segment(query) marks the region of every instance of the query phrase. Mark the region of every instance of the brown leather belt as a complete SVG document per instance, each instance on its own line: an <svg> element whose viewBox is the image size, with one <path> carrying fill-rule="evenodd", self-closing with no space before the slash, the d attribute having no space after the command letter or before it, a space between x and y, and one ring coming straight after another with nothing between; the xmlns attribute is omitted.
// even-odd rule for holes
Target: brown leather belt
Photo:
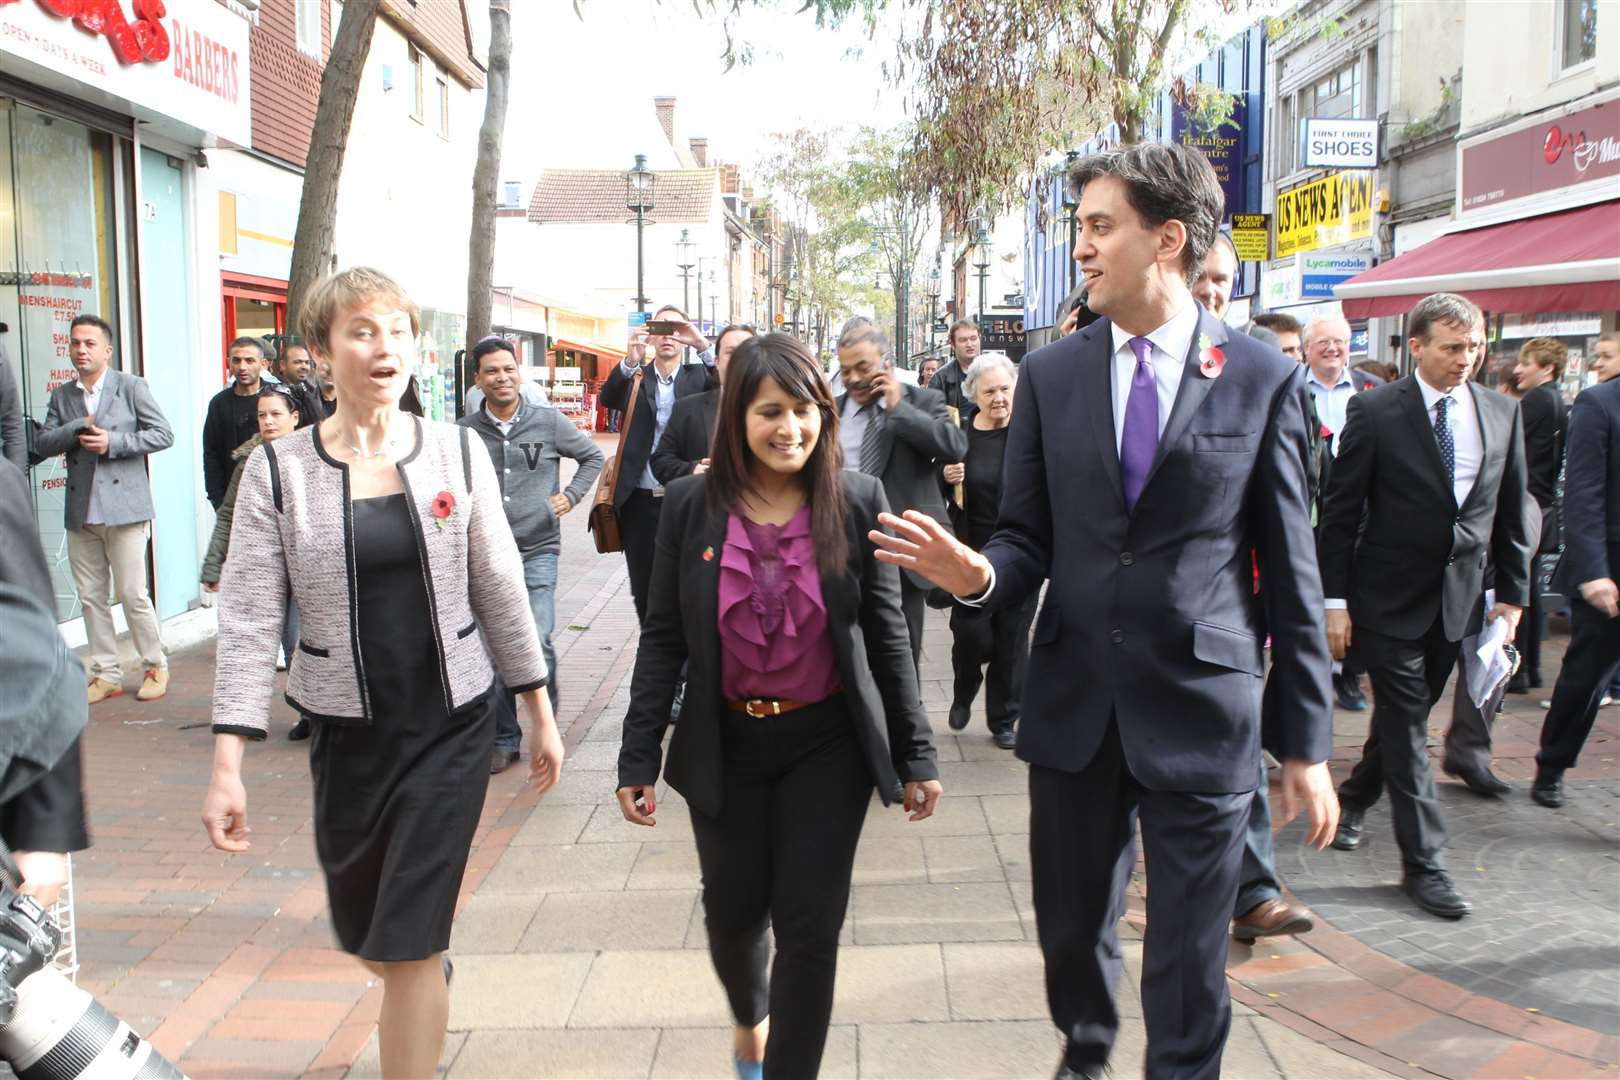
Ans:
<svg viewBox="0 0 1620 1080"><path fill-rule="evenodd" d="M761 718L780 715L808 707L811 703L773 698L752 698L750 699L728 701L727 706L730 710L744 713L753 718Z"/></svg>

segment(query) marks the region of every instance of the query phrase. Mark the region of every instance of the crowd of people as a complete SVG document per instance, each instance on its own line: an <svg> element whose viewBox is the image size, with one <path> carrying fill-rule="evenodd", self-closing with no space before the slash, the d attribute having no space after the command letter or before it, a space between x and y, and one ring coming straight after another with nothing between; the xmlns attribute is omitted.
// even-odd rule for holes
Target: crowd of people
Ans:
<svg viewBox="0 0 1620 1080"><path fill-rule="evenodd" d="M1030 868L1051 1016L1066 1040L1058 1077L1101 1077L1118 1032L1119 922L1140 831L1149 886L1142 994L1149 1076L1217 1077L1230 1022L1225 943L1313 928L1275 872L1274 821L1307 815L1306 843L1357 851L1370 807L1387 792L1406 892L1423 912L1458 919L1472 910L1446 869L1444 820L1426 745L1428 718L1471 641L1499 618L1516 644L1520 669L1482 703L1458 687L1442 768L1485 798L1512 790L1490 770L1491 728L1502 695L1540 688L1546 615L1535 558L1562 552L1552 589L1567 605L1574 635L1549 702L1531 797L1553 808L1620 666L1620 336L1599 342L1596 384L1565 407L1563 345L1526 341L1498 392L1482 386L1485 316L1463 296L1429 295L1407 317L1408 375L1351 360L1349 324L1270 313L1229 325L1237 263L1214 174L1191 150L1142 144L1079 159L1071 168L1083 289L1054 342L1014 364L965 319L948 328L948 352L909 377L872 319L852 318L838 334L832 371L793 336L730 325L710 341L679 306L659 308L606 379L599 400L622 417L611 460L524 379L510 342L488 337L467 355L475 387L459 425L424 421L410 397L420 312L397 281L365 267L333 274L305 302L296 336L230 343L231 382L210 401L201 439L206 492L218 515L200 577L219 602L213 772L202 818L216 848L243 853L252 843L241 765L247 744L265 738L277 667L310 753L316 842L338 943L384 980L380 1047L385 1076L431 1075L447 1028L450 921L490 776L519 762L527 717L530 783L544 793L562 774L554 632L561 521L587 499L599 548L622 552L640 633L618 764L617 801L626 821L653 826L662 778L690 807L710 954L733 1015L735 1068L742 1078L815 1076L826 1039L855 853L873 795L917 821L948 810L918 678L927 608L949 608L952 733L968 729L981 688L990 740L1029 765ZM162 697L169 675L144 572L153 508L144 460L174 439L145 382L112 366L113 330L91 314L72 323L73 379L53 392L34 459L66 454L68 547L85 614L89 705L125 692L108 596L116 588L144 674L139 699ZM1372 689L1367 744L1336 788L1329 770L1334 710L1366 711Z"/></svg>

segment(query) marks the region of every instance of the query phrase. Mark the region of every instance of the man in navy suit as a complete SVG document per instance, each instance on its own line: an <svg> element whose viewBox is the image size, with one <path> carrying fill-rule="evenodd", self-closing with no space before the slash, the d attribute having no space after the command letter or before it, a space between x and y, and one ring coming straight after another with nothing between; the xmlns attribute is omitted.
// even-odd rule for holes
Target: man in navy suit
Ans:
<svg viewBox="0 0 1620 1080"><path fill-rule="evenodd" d="M1114 997L1122 966L1117 934L1140 819L1148 876L1148 923L1142 984L1148 1077L1217 1078L1231 1018L1224 969L1249 807L1258 778L1264 634L1272 634L1285 817L1309 810L1311 844L1326 845L1338 817L1326 763L1331 747L1329 664L1307 491L1308 400L1303 367L1203 313L1189 291L1222 217L1222 193L1207 162L1182 147L1140 144L1079 160L1069 179L1080 195L1076 257L1087 281L1088 306L1104 318L1028 356L1021 366L997 532L981 553L966 548L926 515L883 516L897 535L871 534L884 560L920 572L961 599L988 606L1015 604L1051 580L1035 629L1017 754L1030 764L1031 854L1035 904L1052 1016L1068 1042L1058 1077L1101 1077L1119 1027ZM1255 595L1251 557L1257 558L1265 589Z"/></svg>
<svg viewBox="0 0 1620 1080"><path fill-rule="evenodd" d="M1563 772L1574 765L1591 729L1611 672L1620 662L1620 591L1616 585L1616 567L1620 565L1620 378L1583 390L1569 412L1567 459L1562 514L1565 549L1553 578L1554 591L1570 597L1572 634L1541 735L1532 798L1544 807L1557 808L1564 804Z"/></svg>

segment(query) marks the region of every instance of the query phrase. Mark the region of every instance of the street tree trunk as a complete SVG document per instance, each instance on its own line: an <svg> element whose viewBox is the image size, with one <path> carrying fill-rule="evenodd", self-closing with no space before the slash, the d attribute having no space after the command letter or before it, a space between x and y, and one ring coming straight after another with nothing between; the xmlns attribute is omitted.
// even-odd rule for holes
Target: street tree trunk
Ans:
<svg viewBox="0 0 1620 1080"><path fill-rule="evenodd" d="M480 132L473 182L473 200L469 246L467 318L467 348L469 355L476 342L490 333L492 326L492 296L496 233L496 194L502 154L502 139L509 98L509 79L512 44L510 24L510 0L490 0L489 11L491 29L486 86L486 107Z"/></svg>
<svg viewBox="0 0 1620 1080"><path fill-rule="evenodd" d="M318 105L307 154L288 285L287 323L295 329L303 301L313 286L331 270L335 254L335 218L342 166L364 66L368 55L380 0L348 0L322 74Z"/></svg>

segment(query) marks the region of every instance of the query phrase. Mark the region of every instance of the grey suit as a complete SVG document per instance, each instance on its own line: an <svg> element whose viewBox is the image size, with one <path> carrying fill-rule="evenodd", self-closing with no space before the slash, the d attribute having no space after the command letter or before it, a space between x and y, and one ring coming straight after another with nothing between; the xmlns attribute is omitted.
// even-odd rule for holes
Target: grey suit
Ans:
<svg viewBox="0 0 1620 1080"><path fill-rule="evenodd" d="M10 461L21 470L27 469L27 453L20 387L3 344L0 344L0 456Z"/></svg>
<svg viewBox="0 0 1620 1080"><path fill-rule="evenodd" d="M109 368L105 373L96 425L110 434L107 454L95 456L79 446L78 436L87 426L83 392L76 381L62 384L51 395L45 421L37 436L36 451L42 459L66 453L68 479L64 526L70 531L83 529L93 487L102 517L101 525L124 525L152 520L154 513L145 460L146 455L168 448L173 442L172 432L144 379Z"/></svg>

